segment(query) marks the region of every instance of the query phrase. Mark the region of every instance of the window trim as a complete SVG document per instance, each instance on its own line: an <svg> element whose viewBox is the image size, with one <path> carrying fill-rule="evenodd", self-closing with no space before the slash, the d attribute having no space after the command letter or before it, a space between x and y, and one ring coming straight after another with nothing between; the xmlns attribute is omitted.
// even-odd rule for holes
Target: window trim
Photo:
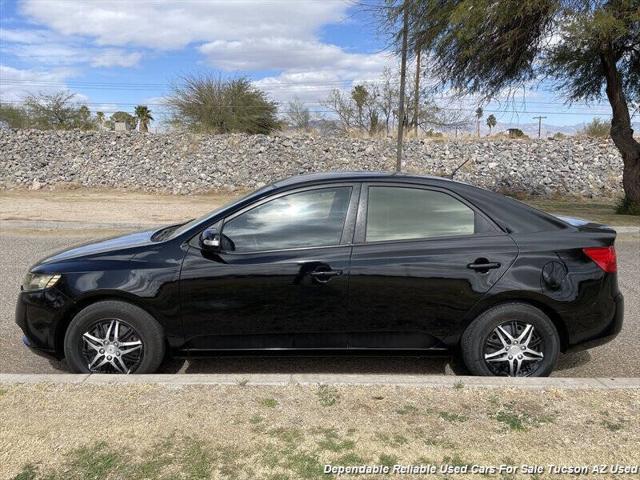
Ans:
<svg viewBox="0 0 640 480"><path fill-rule="evenodd" d="M501 235L506 235L490 218L468 201L455 192L451 190L441 187L421 184L398 182L363 182L361 189L361 198L358 207L356 226L353 243L355 245L368 245L391 244L413 242L420 242L453 239L464 239L474 237L481 237ZM491 231L469 234L439 236L416 238L369 241L366 241L366 234L369 193L369 188L384 187L407 188L439 192L450 196L459 201L470 209L477 215L484 219L490 227Z"/></svg>
<svg viewBox="0 0 640 480"><path fill-rule="evenodd" d="M338 244L297 247L292 247L273 249L245 251L246 252L228 251L224 250L220 252L229 255L251 255L274 252L304 250L310 250L324 248L333 248L347 246L352 244L353 233L355 229L356 211L360 197L361 187L360 183L346 182L321 184L296 188L279 192L273 195L263 198L256 202L246 206L217 222L220 226L220 233L224 235L224 228L226 223L247 212L264 204L281 197L288 195L310 191L331 189L343 187L351 188L350 195L340 240Z"/></svg>

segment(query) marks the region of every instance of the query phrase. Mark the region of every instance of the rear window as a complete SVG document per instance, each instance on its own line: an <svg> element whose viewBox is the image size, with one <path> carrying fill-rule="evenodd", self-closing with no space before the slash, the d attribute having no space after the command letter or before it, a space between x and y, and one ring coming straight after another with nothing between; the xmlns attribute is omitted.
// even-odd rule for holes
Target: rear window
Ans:
<svg viewBox="0 0 640 480"><path fill-rule="evenodd" d="M397 240L405 240L462 235L470 235L475 233L475 212L466 205L451 195L439 191L406 187L380 186L370 186L368 192L366 235L366 242Z"/></svg>

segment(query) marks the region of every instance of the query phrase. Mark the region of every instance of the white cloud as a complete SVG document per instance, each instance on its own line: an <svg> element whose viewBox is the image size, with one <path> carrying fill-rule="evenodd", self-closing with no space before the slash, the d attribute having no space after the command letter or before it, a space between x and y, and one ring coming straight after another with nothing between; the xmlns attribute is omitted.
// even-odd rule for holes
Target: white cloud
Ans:
<svg viewBox="0 0 640 480"><path fill-rule="evenodd" d="M137 65L143 56L141 52L131 52L121 48L109 48L95 47L87 44L86 40L76 37L67 37L45 29L28 30L20 29L6 29L0 29L0 51L37 65L55 66L89 64L95 67L129 67Z"/></svg>
<svg viewBox="0 0 640 480"><path fill-rule="evenodd" d="M289 38L311 39L318 28L325 24L340 21L345 15L350 1L284 0L246 0L216 1L187 0L181 1L159 0L151 2L134 2L93 0L89 2L82 0L61 0L54 2L46 2L35 0L24 0L20 12L37 22L43 24L64 35L80 35L95 38L99 45L135 45L157 49L179 49L194 42L280 36L284 31Z"/></svg>
<svg viewBox="0 0 640 480"><path fill-rule="evenodd" d="M142 54L139 52L133 52L127 53L126 51L119 49L105 49L107 50L98 51L91 61L91 65L95 67L111 67L115 66L120 67L131 67L137 65L142 58Z"/></svg>
<svg viewBox="0 0 640 480"><path fill-rule="evenodd" d="M385 65L396 64L396 59L381 53L352 53L337 45L320 41L319 32L323 26L346 21L352 0L200 0L127 2L120 0L59 0L55 2L35 0L23 0L19 11L55 39L64 38L66 42L43 41L47 34L40 32L10 32L7 37L15 54L42 62L55 58L58 64L68 64L79 59L93 67L134 66L141 60L142 54L130 48L166 51L192 47L202 54L207 64L220 70L248 72L277 71L273 75L256 82L257 86L266 90L278 101L285 101L295 96L314 104L326 97L332 88L350 88L353 83L378 79Z"/></svg>
<svg viewBox="0 0 640 480"><path fill-rule="evenodd" d="M67 69L58 69L51 71L46 71L26 69L19 69L0 64L0 100L7 102L19 101L30 94L36 92L51 92L65 89L65 80L74 75L74 71Z"/></svg>

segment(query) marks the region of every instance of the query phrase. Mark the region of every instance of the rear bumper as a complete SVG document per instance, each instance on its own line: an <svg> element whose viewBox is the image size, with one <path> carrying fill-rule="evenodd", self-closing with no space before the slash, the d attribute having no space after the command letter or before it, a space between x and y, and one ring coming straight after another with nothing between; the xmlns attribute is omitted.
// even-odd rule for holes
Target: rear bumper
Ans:
<svg viewBox="0 0 640 480"><path fill-rule="evenodd" d="M613 340L618 335L622 328L624 313L624 299L622 294L618 294L614 299L615 305L613 317L607 326L598 336L571 346L565 352L574 352L581 351L599 346L607 343Z"/></svg>

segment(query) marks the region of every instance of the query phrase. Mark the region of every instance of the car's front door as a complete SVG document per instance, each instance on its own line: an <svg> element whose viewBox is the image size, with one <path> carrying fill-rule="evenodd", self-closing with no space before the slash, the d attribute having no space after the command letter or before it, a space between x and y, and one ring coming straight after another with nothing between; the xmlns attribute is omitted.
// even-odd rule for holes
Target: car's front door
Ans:
<svg viewBox="0 0 640 480"><path fill-rule="evenodd" d="M351 348L429 348L437 345L455 331L467 312L505 272L517 255L517 247L509 236L498 229L490 220L452 192L442 189L403 184L370 184L363 187L351 263L349 324Z"/></svg>
<svg viewBox="0 0 640 480"><path fill-rule="evenodd" d="M194 349L346 348L346 336L343 330L346 315L348 278L352 239L360 185L337 184L289 191L269 197L226 218L222 226L222 252L209 254L192 243L184 259L181 276L181 293L184 329L187 339L187 348Z"/></svg>

